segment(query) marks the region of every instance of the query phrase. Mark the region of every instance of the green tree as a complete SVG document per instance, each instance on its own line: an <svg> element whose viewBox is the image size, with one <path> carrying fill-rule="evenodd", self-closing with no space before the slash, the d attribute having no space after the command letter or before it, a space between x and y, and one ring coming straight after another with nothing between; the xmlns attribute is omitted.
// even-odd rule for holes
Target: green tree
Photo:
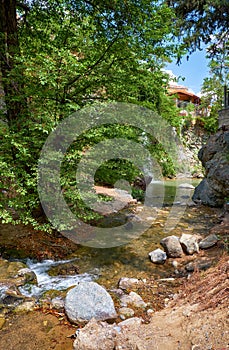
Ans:
<svg viewBox="0 0 229 350"><path fill-rule="evenodd" d="M5 92L6 114L2 113L1 117L4 122L0 126L0 137L2 144L0 152L0 164L1 168L0 187L5 190L1 194L1 216L6 221L12 221L12 211L17 211L18 220L36 225L37 221L34 217L34 210L40 206L36 188L36 169L40 151L47 136L61 120L79 108L97 101L123 101L141 104L159 112L169 119L168 112L174 108L165 95L167 82L167 77L161 70L165 61L176 53L176 46L169 41L173 32L172 10L165 4L158 1L143 0L139 1L129 0L98 1L48 0L41 1L33 0L16 7L16 1L1 1L0 23L4 23L6 15L11 19L7 23L7 30L12 32L12 50L5 40L1 47L5 58L1 61L2 84ZM91 135L85 135L68 155L68 159L79 159L82 149L102 138L100 130ZM66 161L63 165L64 176L62 185L69 187L69 201L74 202L71 187L71 172ZM6 57L10 58L12 64L6 70L4 66ZM78 193L74 193L78 208L82 208ZM5 38L6 29L2 25L0 35ZM116 132L108 128L107 132L111 135ZM132 134L132 130L128 129L121 132ZM8 86L15 88L10 90Z"/></svg>
<svg viewBox="0 0 229 350"><path fill-rule="evenodd" d="M214 2L210 0L166 0L165 2L172 8L174 9L176 15L175 20L180 34L180 38L182 38L185 45L189 52L193 52L197 49L201 48L203 43L210 45L212 42L215 35L215 49L218 46L220 38L228 35L229 21L229 5L227 0L215 0Z"/></svg>

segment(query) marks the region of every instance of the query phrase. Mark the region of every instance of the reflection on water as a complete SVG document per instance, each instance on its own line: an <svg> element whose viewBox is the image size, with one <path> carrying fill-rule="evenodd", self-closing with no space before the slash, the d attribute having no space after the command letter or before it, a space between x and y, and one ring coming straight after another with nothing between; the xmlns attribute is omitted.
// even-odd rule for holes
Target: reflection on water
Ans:
<svg viewBox="0 0 229 350"><path fill-rule="evenodd" d="M167 277L171 275L174 270L171 259L163 265L158 266L151 263L148 257L148 253L156 248L160 247L160 240L169 235L175 235L179 236L183 233L196 234L202 235L207 234L217 216L214 209L205 207L185 207L186 210L175 228L169 232L165 232L164 228L171 210L171 205L160 208L152 208L157 215L150 215L150 211L146 213L145 220L150 222L150 227L138 238L133 240L128 244L123 246L107 249L100 249L81 247L74 256L80 257L79 264L80 271L85 272L89 271L95 267L99 269L101 277L99 281L108 287L116 286L119 279L123 276L141 278L146 278L150 276L161 277ZM187 182L182 179L178 182L170 181L166 182L165 187L165 199L174 198L176 191L176 185ZM140 204L136 209L136 216L143 209ZM196 185L199 181L193 182L191 183ZM178 206L173 208L179 208L179 204ZM161 186L160 182L158 185Z"/></svg>
<svg viewBox="0 0 229 350"><path fill-rule="evenodd" d="M191 186L195 187L199 184L200 180L196 179L174 179L176 180L156 181L152 181L150 185L148 186L146 194L146 205L154 206L158 207L171 205L175 202L177 204L181 204L179 203L186 202L192 195L194 191L190 188ZM183 187L182 185L188 185Z"/></svg>

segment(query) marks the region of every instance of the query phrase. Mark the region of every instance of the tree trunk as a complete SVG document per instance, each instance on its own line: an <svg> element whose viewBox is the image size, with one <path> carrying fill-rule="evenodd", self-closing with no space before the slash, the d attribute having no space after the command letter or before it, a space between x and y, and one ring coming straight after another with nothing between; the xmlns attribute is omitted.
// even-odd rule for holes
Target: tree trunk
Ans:
<svg viewBox="0 0 229 350"><path fill-rule="evenodd" d="M16 65L15 58L19 56L20 52L18 36L17 25L16 4L16 0L0 0L0 64L2 79L2 84L5 96L6 111L7 115L7 120L10 127L16 124L19 126L19 123L15 123L26 111L26 102L23 96L22 79L23 74L16 73L15 69Z"/></svg>

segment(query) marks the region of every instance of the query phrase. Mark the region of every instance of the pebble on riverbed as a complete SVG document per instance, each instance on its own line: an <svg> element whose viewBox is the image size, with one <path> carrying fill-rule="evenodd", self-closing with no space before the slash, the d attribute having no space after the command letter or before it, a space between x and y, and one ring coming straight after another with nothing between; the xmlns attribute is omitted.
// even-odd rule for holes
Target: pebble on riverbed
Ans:
<svg viewBox="0 0 229 350"><path fill-rule="evenodd" d="M134 315L134 310L130 308L126 307L121 307L118 311L121 319L125 319L127 317L133 317Z"/></svg>
<svg viewBox="0 0 229 350"><path fill-rule="evenodd" d="M122 307L127 307L129 305L133 305L133 307L142 308L144 308L143 309L147 307L147 303L145 303L143 299L142 299L140 295L139 295L135 292L131 291L128 295L125 295L121 296L120 300Z"/></svg>
<svg viewBox="0 0 229 350"><path fill-rule="evenodd" d="M118 286L119 288L124 290L133 288L134 287L141 282L139 279L133 278L124 277L120 278L120 279L118 283Z"/></svg>
<svg viewBox="0 0 229 350"><path fill-rule="evenodd" d="M149 257L152 262L156 264L164 264L167 258L167 256L165 252L159 248L149 253Z"/></svg>
<svg viewBox="0 0 229 350"><path fill-rule="evenodd" d="M30 312L34 310L35 306L35 301L26 301L21 304L15 307L14 312L18 313L21 312Z"/></svg>

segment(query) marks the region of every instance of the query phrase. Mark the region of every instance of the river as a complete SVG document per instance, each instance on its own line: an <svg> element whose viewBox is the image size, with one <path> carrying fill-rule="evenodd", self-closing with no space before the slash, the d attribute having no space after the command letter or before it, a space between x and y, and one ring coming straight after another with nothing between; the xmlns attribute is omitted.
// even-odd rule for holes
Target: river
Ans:
<svg viewBox="0 0 229 350"><path fill-rule="evenodd" d="M96 280L108 288L112 288L116 287L119 279L124 276L145 279L153 276L157 278L170 277L174 275L174 269L171 258L163 265L156 265L151 263L148 257L148 253L156 248L160 247L160 240L164 237L174 234L179 236L183 233L206 235L215 222L217 222L217 214L215 209L199 206L198 207L186 205L185 200L189 201L189 198L193 191L189 189L184 193L182 191L182 196L183 203L179 201L173 206L175 199L176 190L180 184L186 183L185 178L178 181L170 180L165 182L164 191L165 192L162 207L157 203L147 209L144 220L149 222L148 229L136 239L131 240L128 244L116 247L103 249L80 246L74 251L65 255L65 259L60 260L46 259L39 261L28 258L23 259L27 266L34 271L37 276L38 286L27 285L20 288L21 293L27 296L34 296L39 297L45 292L50 289L63 290L68 288L83 280ZM176 226L169 232L165 232L165 228L172 209L178 212L182 209L183 215L179 219ZM156 183L154 188L155 200L161 201L160 196L162 192L161 187L163 183ZM134 208L135 216L141 215L143 206L139 204ZM127 209L122 214L129 215L131 210ZM156 211L156 217L150 216L152 210ZM199 180L194 180L190 182L195 186ZM217 254L210 251L206 254Z"/></svg>

